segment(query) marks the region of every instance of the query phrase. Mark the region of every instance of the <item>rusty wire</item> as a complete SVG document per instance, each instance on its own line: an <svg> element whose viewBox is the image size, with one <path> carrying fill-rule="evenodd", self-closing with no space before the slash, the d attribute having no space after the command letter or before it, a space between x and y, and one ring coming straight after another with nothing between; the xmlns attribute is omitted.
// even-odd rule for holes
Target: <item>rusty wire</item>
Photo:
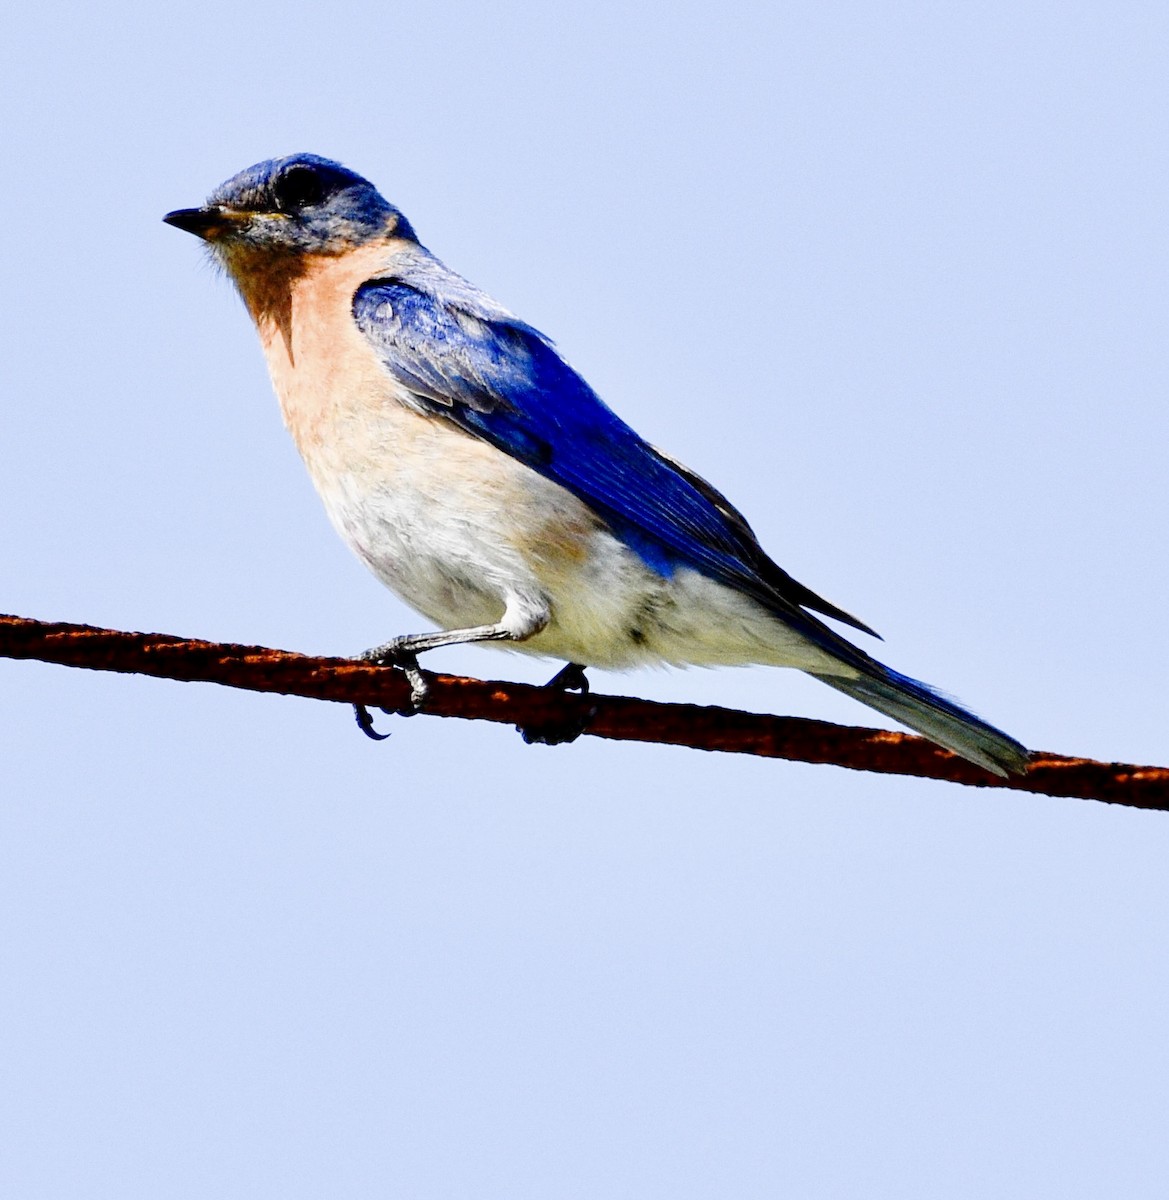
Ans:
<svg viewBox="0 0 1169 1200"><path fill-rule="evenodd" d="M1169 768L1109 763L1036 751L1025 775L1003 780L922 738L898 732L836 725L817 720L756 714L722 708L653 702L626 697L558 692L528 685L430 674L425 715L484 720L527 727L554 722L582 721L586 735L835 765L850 769L939 779L970 786L1002 788L1054 796L1092 799L1146 809L1169 810ZM407 711L410 688L401 670L333 658L316 658L274 649L0 616L0 656L183 681L209 682L242 689Z"/></svg>

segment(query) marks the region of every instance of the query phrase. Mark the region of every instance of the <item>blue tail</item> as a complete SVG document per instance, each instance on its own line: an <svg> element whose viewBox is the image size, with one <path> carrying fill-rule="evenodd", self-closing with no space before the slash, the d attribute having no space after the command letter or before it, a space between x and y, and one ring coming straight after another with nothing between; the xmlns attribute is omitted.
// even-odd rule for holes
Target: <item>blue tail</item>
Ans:
<svg viewBox="0 0 1169 1200"><path fill-rule="evenodd" d="M872 661L873 672L853 678L817 673L815 678L901 723L964 758L1000 776L1024 772L1028 762L1028 752L1022 744L939 694L928 686Z"/></svg>

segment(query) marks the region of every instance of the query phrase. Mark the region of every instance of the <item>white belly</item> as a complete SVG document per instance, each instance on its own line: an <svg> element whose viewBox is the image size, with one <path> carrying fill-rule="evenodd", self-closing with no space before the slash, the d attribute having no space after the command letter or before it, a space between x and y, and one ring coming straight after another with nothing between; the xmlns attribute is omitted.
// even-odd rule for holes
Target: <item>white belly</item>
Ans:
<svg viewBox="0 0 1169 1200"><path fill-rule="evenodd" d="M422 424L396 452L378 436L385 457L357 471L312 472L334 525L353 550L388 587L441 628L458 628L498 622L512 597L521 597L549 611L548 626L528 640L504 648L614 669L657 663L727 665L761 662L810 668L826 665L827 657L749 598L685 567L666 577L653 570L571 493L506 455L451 426L396 406L390 421Z"/></svg>

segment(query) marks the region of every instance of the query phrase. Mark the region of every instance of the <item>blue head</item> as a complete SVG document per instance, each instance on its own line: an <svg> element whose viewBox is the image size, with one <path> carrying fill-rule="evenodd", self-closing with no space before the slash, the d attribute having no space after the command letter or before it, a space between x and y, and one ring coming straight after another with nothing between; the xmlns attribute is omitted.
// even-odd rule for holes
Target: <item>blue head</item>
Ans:
<svg viewBox="0 0 1169 1200"><path fill-rule="evenodd" d="M203 207L172 211L163 218L168 223L199 236L221 251L236 249L279 254L336 254L370 241L391 236L417 240L407 219L381 196L371 183L338 163L313 154L298 154L264 161L242 171L217 187Z"/></svg>

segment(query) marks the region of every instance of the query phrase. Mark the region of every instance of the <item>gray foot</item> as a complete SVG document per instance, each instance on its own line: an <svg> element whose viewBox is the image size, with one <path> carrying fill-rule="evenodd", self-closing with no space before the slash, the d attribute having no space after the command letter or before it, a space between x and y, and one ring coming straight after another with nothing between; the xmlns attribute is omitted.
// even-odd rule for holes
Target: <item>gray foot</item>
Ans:
<svg viewBox="0 0 1169 1200"><path fill-rule="evenodd" d="M417 653L406 645L408 638L398 638L366 651L356 657L358 661L398 667L404 672L411 686L409 709L405 711L383 708L379 710L387 715L412 716L421 711L429 690L429 685L418 663ZM373 717L366 705L354 704L354 715L359 729L368 737L376 741L386 740L391 734L377 732L373 723Z"/></svg>
<svg viewBox="0 0 1169 1200"><path fill-rule="evenodd" d="M381 645L368 650L357 656L359 661L374 663L380 665L396 666L404 672L411 686L410 704L414 712L420 711L427 695L429 686L418 662L417 651L410 647L411 638L403 637L394 639Z"/></svg>

